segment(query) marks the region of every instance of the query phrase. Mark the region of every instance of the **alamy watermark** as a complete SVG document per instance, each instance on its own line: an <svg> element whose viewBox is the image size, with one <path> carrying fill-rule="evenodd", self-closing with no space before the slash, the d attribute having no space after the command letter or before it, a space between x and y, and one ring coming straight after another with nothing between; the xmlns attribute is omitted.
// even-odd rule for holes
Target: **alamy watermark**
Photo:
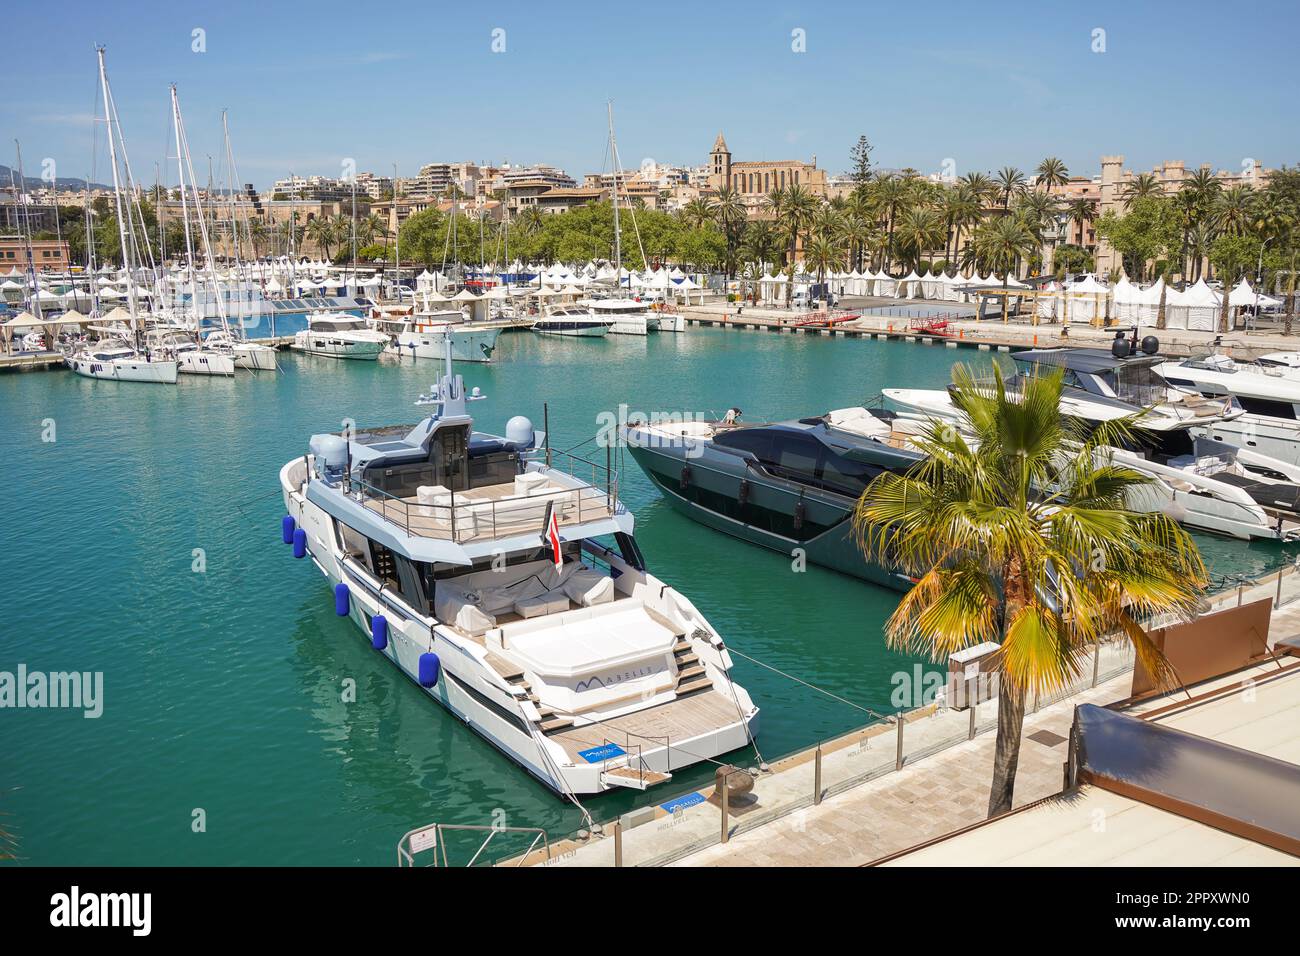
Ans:
<svg viewBox="0 0 1300 956"><path fill-rule="evenodd" d="M82 709L84 718L97 719L103 714L103 672L28 671L26 664L18 664L16 671L0 671L0 709Z"/></svg>
<svg viewBox="0 0 1300 956"><path fill-rule="evenodd" d="M641 447L679 449L685 458L696 458L703 454L704 442L698 439L709 437L711 430L709 415L702 413L680 412L650 412L632 410L625 404L620 404L616 411L603 411L597 414L596 441L599 447L615 448L623 444L630 430L636 431L631 443Z"/></svg>

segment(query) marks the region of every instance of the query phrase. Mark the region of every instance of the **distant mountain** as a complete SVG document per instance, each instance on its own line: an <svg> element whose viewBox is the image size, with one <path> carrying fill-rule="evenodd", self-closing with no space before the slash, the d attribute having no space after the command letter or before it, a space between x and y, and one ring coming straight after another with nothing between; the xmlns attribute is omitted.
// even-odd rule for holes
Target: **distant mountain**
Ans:
<svg viewBox="0 0 1300 956"><path fill-rule="evenodd" d="M85 190L87 184L85 179L58 177L53 185L56 190L74 192ZM0 163L0 188L9 187L11 180L16 184L19 178L16 170ZM22 179L24 190L31 190L48 187L48 183L38 177L26 176ZM106 189L111 189L111 186L98 183L91 183L90 188L95 190Z"/></svg>

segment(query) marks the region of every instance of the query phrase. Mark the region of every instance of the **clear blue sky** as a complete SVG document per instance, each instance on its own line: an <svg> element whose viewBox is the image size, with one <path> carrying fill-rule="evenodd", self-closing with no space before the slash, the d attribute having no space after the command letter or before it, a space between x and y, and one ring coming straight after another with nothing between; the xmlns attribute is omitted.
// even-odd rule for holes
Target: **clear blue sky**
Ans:
<svg viewBox="0 0 1300 956"><path fill-rule="evenodd" d="M197 169L220 152L219 110L228 108L240 175L263 188L286 173L338 175L343 157L355 157L360 170L408 175L429 161L549 162L578 175L605 167L605 100L613 98L621 158L630 168L648 157L672 164L701 164L721 127L736 159L817 158L822 167L840 172L859 133L869 136L877 165L935 171L950 157L958 174L1010 164L1030 170L1046 155L1060 156L1073 172L1095 174L1101 154L1122 153L1128 166L1145 169L1166 158L1236 168L1249 156L1271 166L1300 162L1295 45L1300 34L1300 6L1293 3L1094 3L1081 5L973 3L711 3L435 5L427 2L154 4L75 2L13 5L3 13L6 56L0 67L0 162L13 166L13 137L21 139L28 175L37 175L42 157L55 158L60 176L84 176L91 166L90 118L96 93L94 43L107 45L110 75L137 178L150 182L168 144L168 83L177 82ZM206 30L206 53L191 52L194 28ZM806 31L806 53L791 52L794 29ZM492 53L492 30L505 30L505 53ZM1105 52L1093 52L1095 29L1105 30Z"/></svg>

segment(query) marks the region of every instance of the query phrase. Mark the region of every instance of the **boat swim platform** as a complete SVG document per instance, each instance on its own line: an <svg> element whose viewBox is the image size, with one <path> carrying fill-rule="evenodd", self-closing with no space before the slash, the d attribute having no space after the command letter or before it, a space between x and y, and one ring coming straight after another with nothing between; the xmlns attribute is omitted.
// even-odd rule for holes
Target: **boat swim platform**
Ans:
<svg viewBox="0 0 1300 956"><path fill-rule="evenodd" d="M585 761L580 752L615 743L629 754L647 756L666 748L682 755L681 768L701 761L674 746L673 741L687 741L738 723L744 719L735 701L715 688L691 693L649 708L583 725L576 725L547 733L547 739L561 744L573 762ZM556 714L578 720L584 715L563 713L557 709Z"/></svg>

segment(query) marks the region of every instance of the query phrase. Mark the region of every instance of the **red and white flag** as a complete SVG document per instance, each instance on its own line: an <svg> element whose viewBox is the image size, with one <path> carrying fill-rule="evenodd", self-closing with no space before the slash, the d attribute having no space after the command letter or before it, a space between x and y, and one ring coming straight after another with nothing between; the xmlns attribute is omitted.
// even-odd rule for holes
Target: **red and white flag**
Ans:
<svg viewBox="0 0 1300 956"><path fill-rule="evenodd" d="M554 501L548 501L545 522L544 542L549 545L552 551L552 557L557 573L562 572L563 558L557 513Z"/></svg>

